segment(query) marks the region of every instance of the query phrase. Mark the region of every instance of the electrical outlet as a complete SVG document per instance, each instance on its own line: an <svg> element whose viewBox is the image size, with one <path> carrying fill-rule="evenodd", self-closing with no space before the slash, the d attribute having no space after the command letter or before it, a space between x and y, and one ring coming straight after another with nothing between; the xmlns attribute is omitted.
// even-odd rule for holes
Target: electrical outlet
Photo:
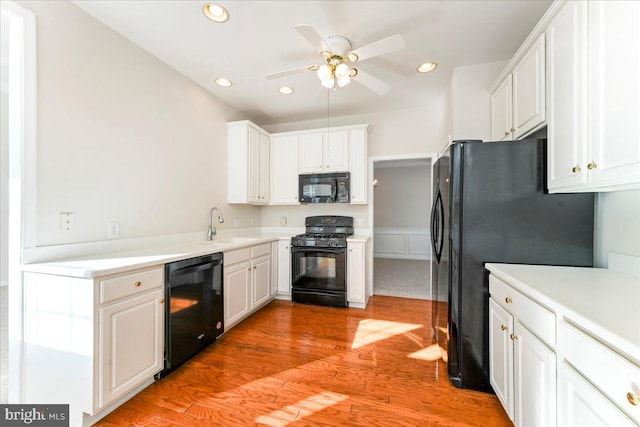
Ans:
<svg viewBox="0 0 640 427"><path fill-rule="evenodd" d="M119 237L119 231L120 223L118 222L112 222L108 223L108 238L115 238Z"/></svg>
<svg viewBox="0 0 640 427"><path fill-rule="evenodd" d="M244 223L244 220L241 218L236 218L234 222L235 228L239 228L243 227Z"/></svg>
<svg viewBox="0 0 640 427"><path fill-rule="evenodd" d="M287 218L286 216L282 216L280 219L280 225L282 226L286 226L287 224Z"/></svg>
<svg viewBox="0 0 640 427"><path fill-rule="evenodd" d="M63 231L70 231L74 229L75 223L74 213L72 212L60 212L60 230Z"/></svg>
<svg viewBox="0 0 640 427"><path fill-rule="evenodd" d="M254 226L256 221L255 220L255 219L252 215L251 220L251 226Z"/></svg>
<svg viewBox="0 0 640 427"><path fill-rule="evenodd" d="M356 218L356 226L362 226L364 225L364 221L363 218Z"/></svg>

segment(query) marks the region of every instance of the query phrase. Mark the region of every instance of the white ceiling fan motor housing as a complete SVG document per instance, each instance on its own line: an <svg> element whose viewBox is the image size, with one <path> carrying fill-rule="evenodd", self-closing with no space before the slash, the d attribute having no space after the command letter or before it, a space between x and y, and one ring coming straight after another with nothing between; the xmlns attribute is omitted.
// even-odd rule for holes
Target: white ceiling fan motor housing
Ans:
<svg viewBox="0 0 640 427"><path fill-rule="evenodd" d="M351 43L346 37L338 35L332 35L327 38L326 43L329 48L332 54L344 58L347 53L351 51L352 47Z"/></svg>

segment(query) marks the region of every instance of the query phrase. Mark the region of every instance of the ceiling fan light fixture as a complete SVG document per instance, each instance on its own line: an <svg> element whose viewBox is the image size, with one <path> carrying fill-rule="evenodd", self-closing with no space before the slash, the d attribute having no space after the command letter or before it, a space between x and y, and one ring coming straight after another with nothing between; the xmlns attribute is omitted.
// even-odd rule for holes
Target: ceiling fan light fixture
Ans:
<svg viewBox="0 0 640 427"><path fill-rule="evenodd" d="M335 68L335 77L339 79L345 77L349 78L349 73L350 71L348 66L344 63L339 63Z"/></svg>
<svg viewBox="0 0 640 427"><path fill-rule="evenodd" d="M317 71L317 75L320 80L332 79L333 77L333 67L330 66L326 64L324 64L319 67Z"/></svg>
<svg viewBox="0 0 640 427"><path fill-rule="evenodd" d="M329 78L325 79L322 79L320 84L328 89L330 89L334 87L335 79L333 78Z"/></svg>
<svg viewBox="0 0 640 427"><path fill-rule="evenodd" d="M426 73L432 71L437 67L437 63L433 62L426 62L417 67L417 71L421 73Z"/></svg>
<svg viewBox="0 0 640 427"><path fill-rule="evenodd" d="M203 8L203 12L206 17L211 20L218 23L222 23L226 22L229 18L229 14L227 10L223 7L217 4L213 3L206 3Z"/></svg>
<svg viewBox="0 0 640 427"><path fill-rule="evenodd" d="M349 77L352 78L357 76L358 74L358 70L355 68L351 68L349 73Z"/></svg>
<svg viewBox="0 0 640 427"><path fill-rule="evenodd" d="M351 52L346 55L347 59L351 62L357 62L359 59L358 55L352 52Z"/></svg>
<svg viewBox="0 0 640 427"><path fill-rule="evenodd" d="M351 78L350 80L349 74L345 76L341 76L336 78L337 83L339 87L343 87L350 83Z"/></svg>
<svg viewBox="0 0 640 427"><path fill-rule="evenodd" d="M279 93L285 95L289 95L293 93L294 91L291 87L285 86L281 87L278 90Z"/></svg>
<svg viewBox="0 0 640 427"><path fill-rule="evenodd" d="M216 84L222 87L228 87L232 86L232 82L228 79L224 78L219 78L215 79L215 81Z"/></svg>

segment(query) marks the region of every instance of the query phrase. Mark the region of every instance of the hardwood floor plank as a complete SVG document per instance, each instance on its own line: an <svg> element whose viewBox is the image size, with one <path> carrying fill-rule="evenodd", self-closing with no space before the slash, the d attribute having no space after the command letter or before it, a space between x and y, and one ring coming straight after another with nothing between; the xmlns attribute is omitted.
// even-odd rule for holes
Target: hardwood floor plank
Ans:
<svg viewBox="0 0 640 427"><path fill-rule="evenodd" d="M197 355L164 379L153 384L98 423L100 427L125 426L244 426L248 425L285 426L368 426L376 427L419 426L511 426L511 423L494 395L455 388L448 380L445 361L439 359L440 351L433 343L430 301L377 296L371 298L367 310L330 308L274 301L229 331L216 343Z"/></svg>

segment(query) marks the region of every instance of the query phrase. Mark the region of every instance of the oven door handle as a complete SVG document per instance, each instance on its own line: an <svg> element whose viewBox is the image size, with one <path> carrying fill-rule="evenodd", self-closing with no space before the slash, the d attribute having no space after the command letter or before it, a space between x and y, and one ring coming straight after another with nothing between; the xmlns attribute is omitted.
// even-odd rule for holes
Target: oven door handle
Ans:
<svg viewBox="0 0 640 427"><path fill-rule="evenodd" d="M346 248L324 248L309 246L305 247L291 247L291 253L315 252L322 253L338 254L339 255L346 253Z"/></svg>

